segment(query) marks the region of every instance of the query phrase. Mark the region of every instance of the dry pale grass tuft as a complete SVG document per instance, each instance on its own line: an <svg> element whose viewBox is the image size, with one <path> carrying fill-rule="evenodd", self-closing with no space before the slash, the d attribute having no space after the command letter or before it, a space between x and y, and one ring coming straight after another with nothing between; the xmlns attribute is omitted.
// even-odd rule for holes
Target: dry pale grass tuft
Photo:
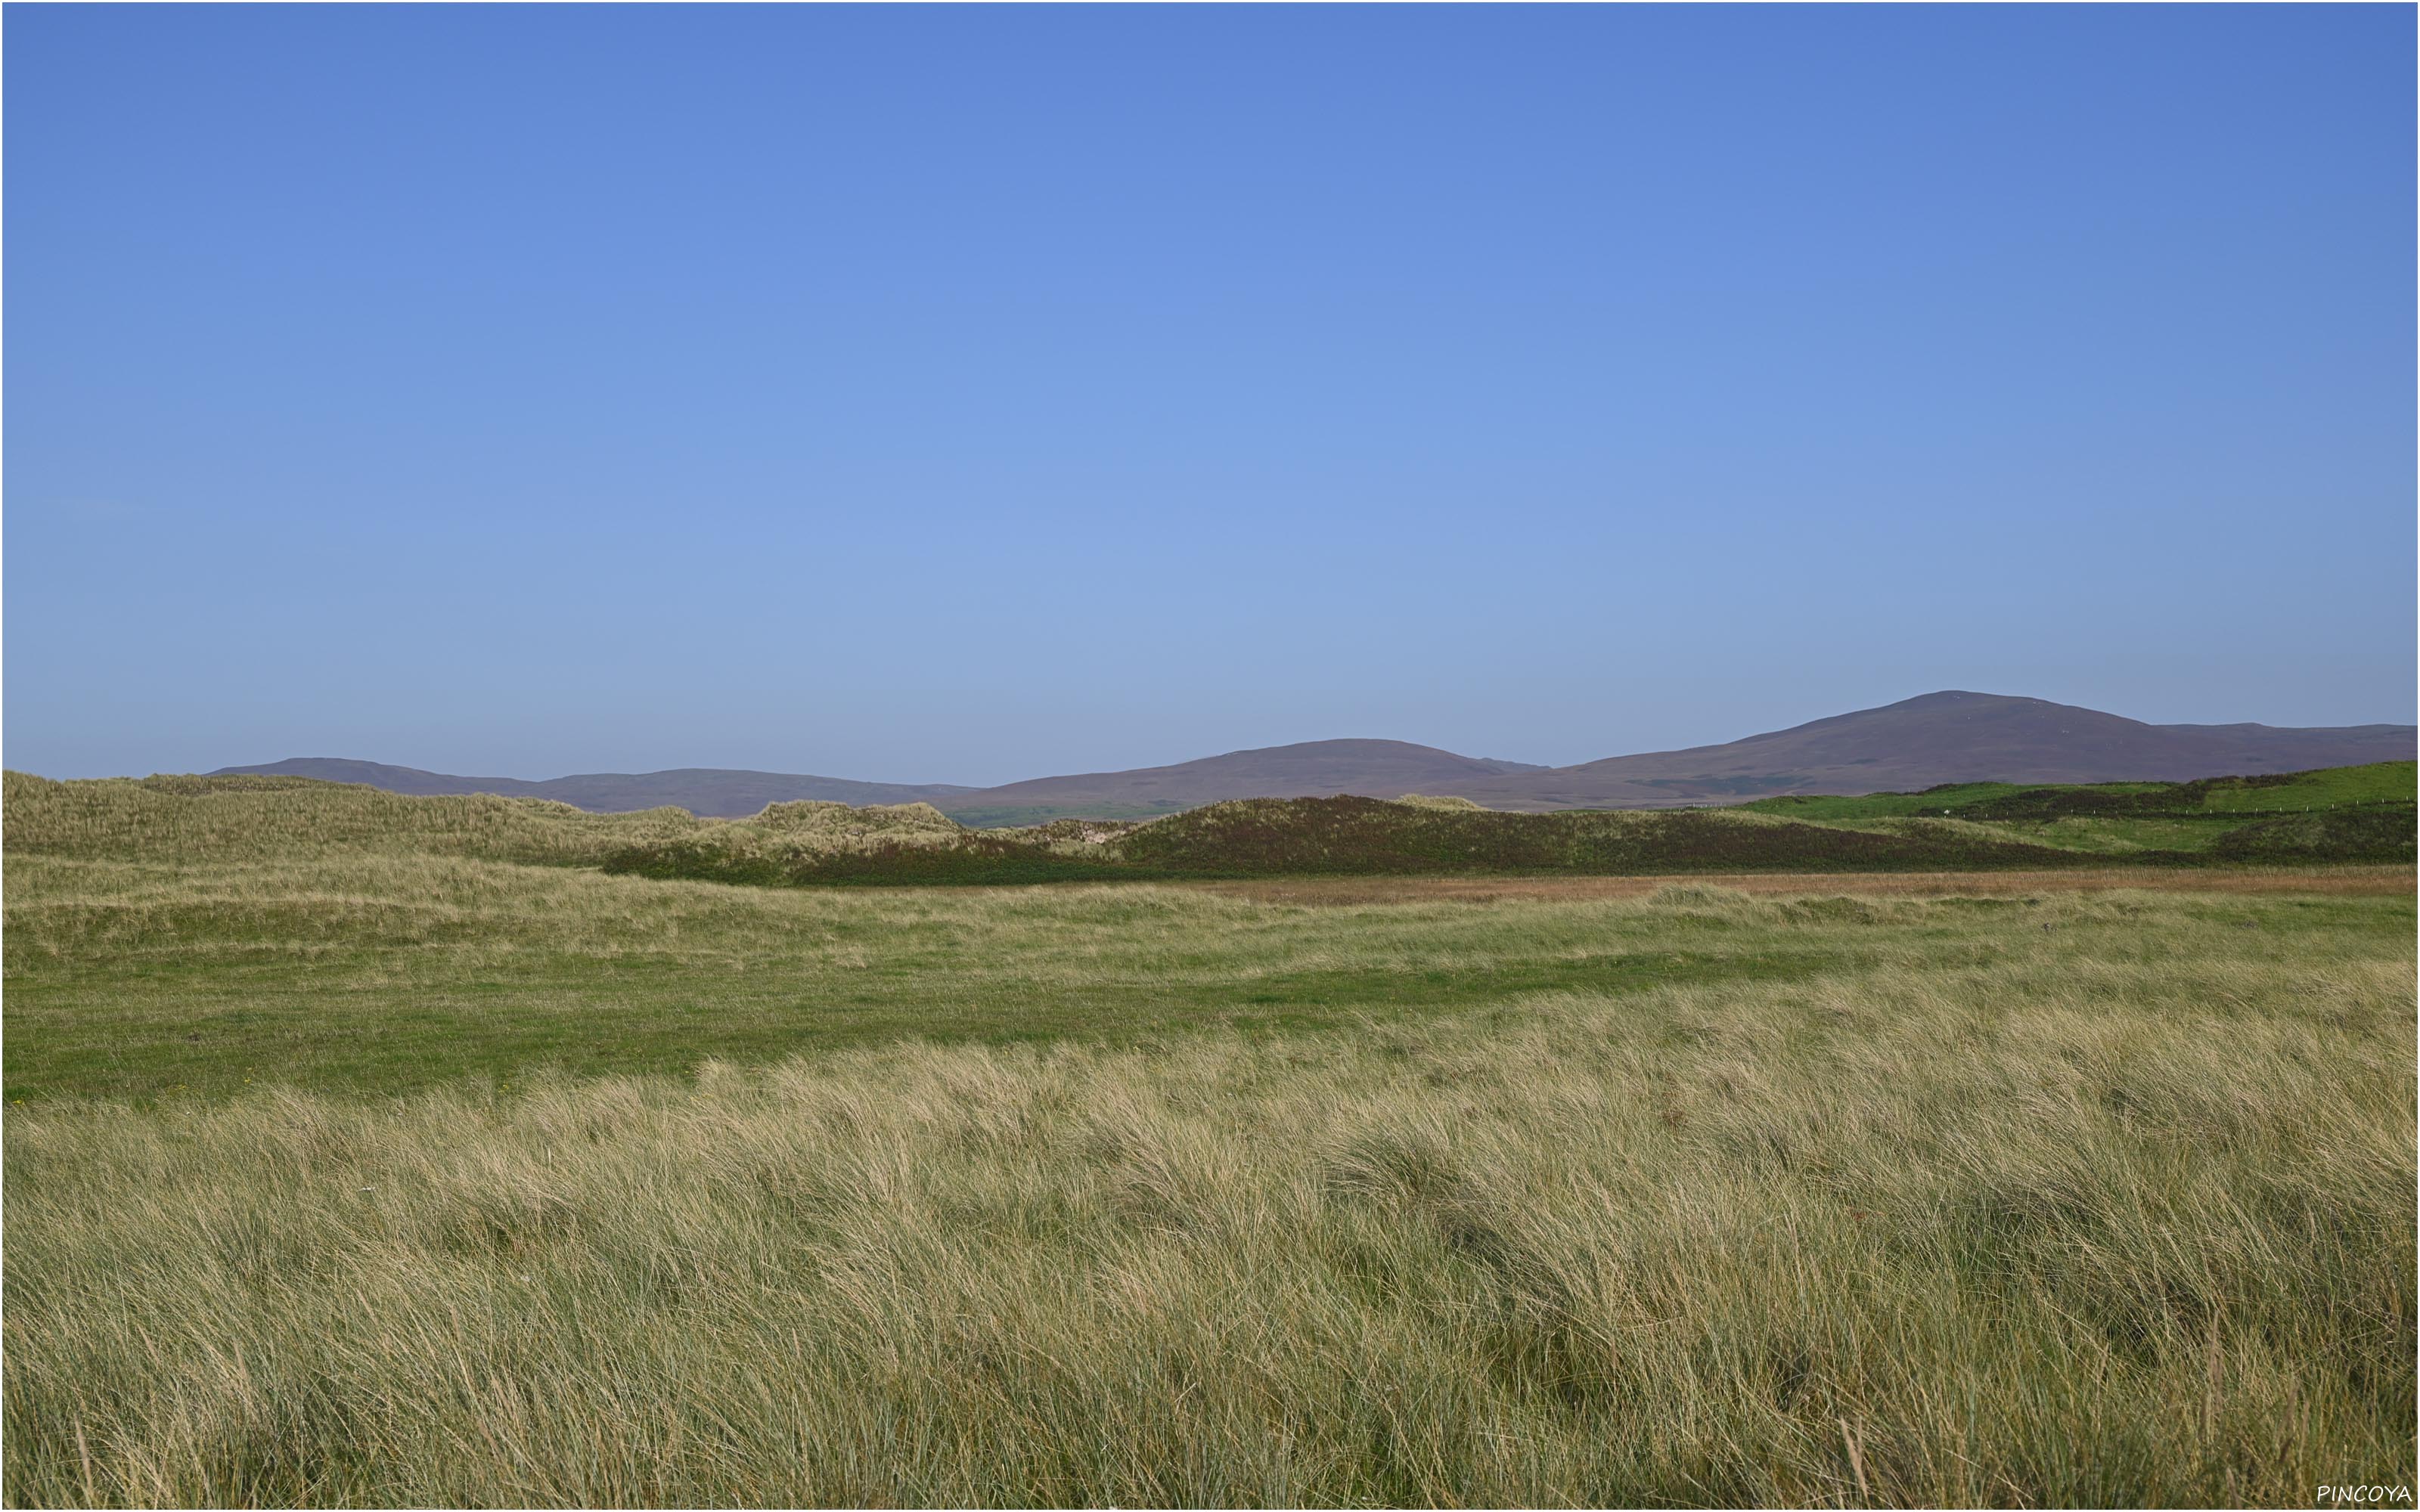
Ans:
<svg viewBox="0 0 2420 1512"><path fill-rule="evenodd" d="M757 827L790 837L816 837L836 844L879 837L898 839L918 835L954 839L963 828L933 806L921 802L904 805L859 807L830 801L800 800L769 804L751 823Z"/></svg>
<svg viewBox="0 0 2420 1512"><path fill-rule="evenodd" d="M592 813L551 800L489 795L418 796L298 779L156 777L61 782L12 771L4 775L8 848L10 855L217 868L362 856L441 856L553 866L597 866L641 852L693 856L741 869L759 864L772 872L818 859L894 850L925 850L979 843L979 838L927 804L862 807L808 800L778 803L745 820L703 819L672 808L624 813ZM1025 839L1041 849L1083 854L1062 825L994 835Z"/></svg>
<svg viewBox="0 0 2420 1512"><path fill-rule="evenodd" d="M2414 1131L2410 965L2062 948L2057 931L1956 966L1514 999L1490 1011L1311 1036L1193 1035L1127 1048L895 1045L747 1070L353 1100L275 1091L190 1108L37 1103L7 1119L6 1497L12 1504L122 1504L2307 1503L2313 1485L2412 1477ZM1677 921L1792 906L1693 886L1651 901ZM2140 905L2077 899L2061 918Z"/></svg>
<svg viewBox="0 0 2420 1512"><path fill-rule="evenodd" d="M618 846L684 834L709 824L675 808L618 814L592 814L554 801L488 796L406 796L360 786L271 778L166 778L56 781L12 771L0 778L5 786L8 853L213 866L349 853L438 855L555 864L591 863Z"/></svg>

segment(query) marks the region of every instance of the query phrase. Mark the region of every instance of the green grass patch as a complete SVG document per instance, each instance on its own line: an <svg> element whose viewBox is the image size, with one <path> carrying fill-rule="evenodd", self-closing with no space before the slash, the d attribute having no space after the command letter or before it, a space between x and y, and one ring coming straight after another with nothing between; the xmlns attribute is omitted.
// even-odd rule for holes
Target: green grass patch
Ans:
<svg viewBox="0 0 2420 1512"><path fill-rule="evenodd" d="M1814 940L1791 928L1741 929L1583 904L1505 917L1458 905L1309 910L1151 887L873 892L731 888L469 861L405 866L369 858L205 875L30 859L11 867L8 915L7 1096L220 1094L266 1081L396 1091L474 1075L511 1078L548 1065L586 1073L680 1072L706 1058L752 1059L906 1038L998 1042L1061 1036L1117 1041L1207 1026L1330 1028L1368 1015L1441 1011L1530 991L1621 991L1671 981L1794 977L1843 964L1880 937Z"/></svg>
<svg viewBox="0 0 2420 1512"><path fill-rule="evenodd" d="M6 1500L23 1505L2166 1505L2306 1504L2312 1486L2408 1479L2414 1400L2412 899L2118 893L2013 900L1755 899L1698 883L1623 902L1287 908L1164 887L867 890L719 887L473 860L179 869L11 858L8 893L8 1059L59 1081L7 1115ZM219 1088L216 1043L256 1034L256 1081Z"/></svg>
<svg viewBox="0 0 2420 1512"><path fill-rule="evenodd" d="M1895 835L1916 832L1886 821L1925 818L1975 826L1963 831L2088 854L2180 862L2269 859L2287 864L2331 855L2346 859L2399 860L2411 858L2416 825L2414 763L2386 763L2300 773L2211 779L2181 783L2120 783L2026 787L2000 782L1947 785L1914 794L1779 797L1744 806L1759 813ZM2358 810L2365 817L2259 830L2268 821Z"/></svg>

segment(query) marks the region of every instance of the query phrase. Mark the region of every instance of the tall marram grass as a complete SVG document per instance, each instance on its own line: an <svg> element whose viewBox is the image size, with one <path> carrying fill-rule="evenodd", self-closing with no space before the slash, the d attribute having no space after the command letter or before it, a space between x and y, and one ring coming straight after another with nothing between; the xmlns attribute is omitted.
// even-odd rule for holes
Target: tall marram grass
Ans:
<svg viewBox="0 0 2420 1512"><path fill-rule="evenodd" d="M536 864L596 865L632 846L715 841L788 858L883 848L950 843L966 832L928 804L857 807L812 800L773 803L749 821L701 819L676 807L621 813L593 813L551 800L481 795L432 796L397 795L365 786L287 778L170 777L58 781L11 771L4 777L8 848L11 853L214 866L360 852L458 856Z"/></svg>
<svg viewBox="0 0 2420 1512"><path fill-rule="evenodd" d="M2058 933L1958 967L1517 999L1478 1013L1276 1038L1193 1035L1139 1046L889 1047L691 1077L447 1088L386 1102L276 1092L145 1112L71 1102L12 1109L7 1120L6 1499L30 1504L1885 1503L2307 1504L2318 1484L2413 1477L2413 1009L2409 964L2063 949ZM1742 907L1709 888L1657 907Z"/></svg>

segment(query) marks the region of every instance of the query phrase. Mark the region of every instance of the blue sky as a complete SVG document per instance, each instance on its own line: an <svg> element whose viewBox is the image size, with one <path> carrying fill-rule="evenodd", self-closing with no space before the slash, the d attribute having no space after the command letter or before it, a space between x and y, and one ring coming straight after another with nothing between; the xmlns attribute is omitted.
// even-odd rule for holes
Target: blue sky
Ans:
<svg viewBox="0 0 2420 1512"><path fill-rule="evenodd" d="M670 8L10 7L6 15L5 760L66 777L342 754L489 776L711 764L977 784L1326 736L1383 735L1551 764L1729 738L1947 687L2028 694L2161 720L2339 723L2414 718L2413 10L2409 8Z"/></svg>

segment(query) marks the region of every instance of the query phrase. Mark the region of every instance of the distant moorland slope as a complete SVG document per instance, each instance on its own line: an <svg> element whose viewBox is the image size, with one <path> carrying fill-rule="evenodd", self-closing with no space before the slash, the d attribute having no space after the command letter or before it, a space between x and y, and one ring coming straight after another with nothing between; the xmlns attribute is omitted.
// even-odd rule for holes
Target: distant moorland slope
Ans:
<svg viewBox="0 0 2420 1512"><path fill-rule="evenodd" d="M208 775L300 777L326 781L358 783L410 795L462 795L480 794L549 799L593 811L628 811L675 806L704 816L738 817L756 812L769 804L803 800L839 802L861 806L947 801L976 790L946 784L904 785L748 770L685 768L641 774L584 774L541 780L458 776L343 758L294 758L269 764L224 768Z"/></svg>
<svg viewBox="0 0 2420 1512"><path fill-rule="evenodd" d="M2385 724L2334 728L2282 728L2257 724L2152 725L2102 712L2035 699L1951 689L1715 746L1620 757L1453 789L1487 807L1521 810L1724 803L1787 794L1852 795L1982 781L2060 784L2257 775L2413 759L2420 735L2414 727Z"/></svg>
<svg viewBox="0 0 2420 1512"><path fill-rule="evenodd" d="M2402 724L2297 730L2261 725L2155 725L2043 700L1949 690L1717 745L1547 768L1385 739L1336 739L1243 750L1165 766L1034 779L990 788L892 784L751 771L684 769L644 774L595 774L541 780L460 777L336 758L301 758L209 774L308 777L428 796L479 793L553 799L598 812L675 806L707 817L747 817L771 803L810 800L868 805L927 802L972 826L1026 825L1059 818L1137 819L1236 799L1351 795L1389 798L1411 793L1466 797L1484 807L1517 811L1729 804L1787 795L1856 795L1981 781L2063 784L2257 775L2413 759L2420 732Z"/></svg>
<svg viewBox="0 0 2420 1512"><path fill-rule="evenodd" d="M1037 779L992 788L937 803L948 812L1027 823L1059 816L1140 817L1242 798L1356 795L1389 798L1414 791L1452 793L1491 780L1513 780L1546 768L1466 756L1430 747L1383 739L1334 739L1237 751L1166 766Z"/></svg>

